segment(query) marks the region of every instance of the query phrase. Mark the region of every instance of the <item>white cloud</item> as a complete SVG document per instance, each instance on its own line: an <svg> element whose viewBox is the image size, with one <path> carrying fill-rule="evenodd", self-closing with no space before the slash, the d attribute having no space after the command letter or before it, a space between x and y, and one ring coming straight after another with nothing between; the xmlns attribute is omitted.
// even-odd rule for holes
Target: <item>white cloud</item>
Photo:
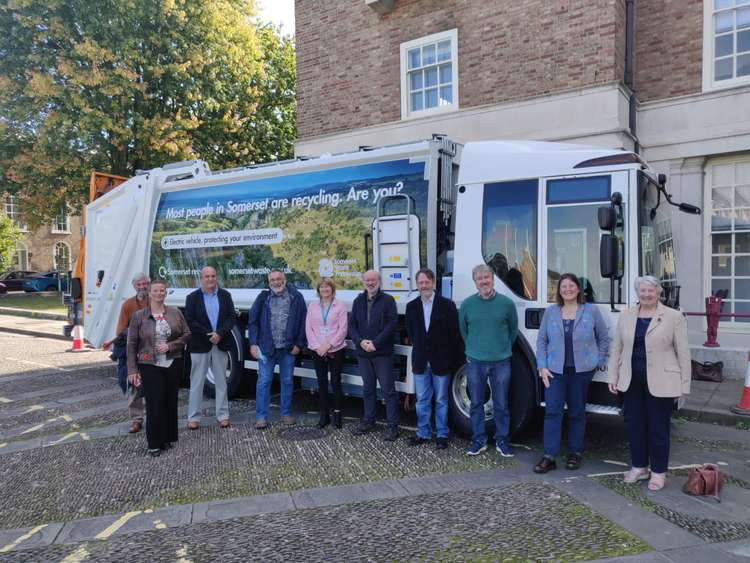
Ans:
<svg viewBox="0 0 750 563"><path fill-rule="evenodd" d="M256 5L261 22L270 22L277 26L281 24L282 33L286 35L293 35L295 31L294 4L294 0L257 0Z"/></svg>

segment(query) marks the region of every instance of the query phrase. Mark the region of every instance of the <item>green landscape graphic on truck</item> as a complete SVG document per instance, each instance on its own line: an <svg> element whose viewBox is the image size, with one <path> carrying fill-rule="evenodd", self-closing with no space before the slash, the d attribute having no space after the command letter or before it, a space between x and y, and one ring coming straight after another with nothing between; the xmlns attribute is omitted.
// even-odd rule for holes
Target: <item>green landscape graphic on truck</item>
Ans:
<svg viewBox="0 0 750 563"><path fill-rule="evenodd" d="M428 182L425 178L425 162L402 159L391 161L245 181L165 193L160 198L153 230L150 267L151 278L164 280L173 288L196 288L200 268L212 265L217 271L220 285L229 288L265 288L268 270L278 268L285 272L289 281L301 289L313 289L321 277L332 277L340 289L360 289L361 276L368 265L372 265L372 241L367 241L380 199L395 195L407 195L420 222L420 241L426 241L426 213ZM405 213L405 198L394 198L385 204L385 214Z"/></svg>

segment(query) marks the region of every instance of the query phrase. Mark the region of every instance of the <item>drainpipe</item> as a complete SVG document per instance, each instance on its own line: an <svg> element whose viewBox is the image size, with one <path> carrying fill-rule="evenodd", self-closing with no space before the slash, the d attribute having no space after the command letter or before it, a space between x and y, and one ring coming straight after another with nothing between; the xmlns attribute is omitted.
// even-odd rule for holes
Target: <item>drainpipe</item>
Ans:
<svg viewBox="0 0 750 563"><path fill-rule="evenodd" d="M638 141L636 127L637 123L636 116L636 103L634 77L634 35L635 13L635 0L625 0L626 14L625 30L626 34L625 53L624 84L630 89L629 106L629 126L630 132L634 140L634 151L636 154L640 152L640 145Z"/></svg>

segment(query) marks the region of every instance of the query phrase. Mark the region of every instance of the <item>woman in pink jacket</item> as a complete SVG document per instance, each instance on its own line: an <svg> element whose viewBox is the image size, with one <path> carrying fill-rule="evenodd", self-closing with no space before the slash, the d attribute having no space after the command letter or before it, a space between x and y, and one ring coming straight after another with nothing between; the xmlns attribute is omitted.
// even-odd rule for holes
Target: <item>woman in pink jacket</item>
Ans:
<svg viewBox="0 0 750 563"><path fill-rule="evenodd" d="M317 285L318 300L309 305L306 318L306 333L308 345L313 355L318 384L320 417L318 427L323 428L331 422L328 406L328 372L330 371L333 390L333 425L337 428L342 428L341 405L342 397L341 374L344 357L348 322L346 305L335 298L335 283L329 278L323 278Z"/></svg>

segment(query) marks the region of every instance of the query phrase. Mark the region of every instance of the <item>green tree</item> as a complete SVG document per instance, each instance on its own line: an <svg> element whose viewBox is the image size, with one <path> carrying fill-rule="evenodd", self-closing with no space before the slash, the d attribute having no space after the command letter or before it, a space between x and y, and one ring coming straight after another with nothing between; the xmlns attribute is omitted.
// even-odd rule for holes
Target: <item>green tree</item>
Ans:
<svg viewBox="0 0 750 563"><path fill-rule="evenodd" d="M295 129L295 65L293 41L269 26L259 26L254 19L254 0L0 0L0 190L21 195L21 210L31 227L50 220L56 210L67 204L76 209L85 199L91 169L125 176L172 161L203 158L213 169L291 156Z"/></svg>
<svg viewBox="0 0 750 563"><path fill-rule="evenodd" d="M4 213L0 213L0 273L11 268L13 264L13 260L16 250L16 245L22 236L21 232L13 220Z"/></svg>

